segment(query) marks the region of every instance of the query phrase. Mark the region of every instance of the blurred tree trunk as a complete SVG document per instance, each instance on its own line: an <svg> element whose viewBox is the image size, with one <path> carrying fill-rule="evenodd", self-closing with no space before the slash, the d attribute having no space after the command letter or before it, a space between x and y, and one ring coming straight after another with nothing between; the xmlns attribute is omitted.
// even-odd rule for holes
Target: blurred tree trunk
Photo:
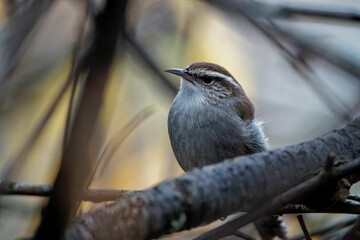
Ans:
<svg viewBox="0 0 360 240"><path fill-rule="evenodd" d="M74 114L73 121L68 125L70 129L68 139L65 139L61 164L58 174L54 183L54 187L47 206L43 213L42 220L33 239L61 239L66 225L70 219L72 214L77 211L78 201L87 187L89 178L94 168L94 163L89 156L90 142L97 120L99 111L102 104L104 91L106 84L116 52L119 36L123 34L125 23L125 16L127 1L108 0L105 5L103 10L95 17L95 28L94 41L87 54L83 64L75 71L87 73L82 93L79 98L79 106Z"/></svg>

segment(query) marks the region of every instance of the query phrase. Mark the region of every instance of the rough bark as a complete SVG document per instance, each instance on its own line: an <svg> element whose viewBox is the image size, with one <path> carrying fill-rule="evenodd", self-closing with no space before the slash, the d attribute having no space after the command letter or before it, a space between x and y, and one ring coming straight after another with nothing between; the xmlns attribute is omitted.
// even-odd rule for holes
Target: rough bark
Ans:
<svg viewBox="0 0 360 240"><path fill-rule="evenodd" d="M115 203L88 213L81 216L70 224L67 229L65 239L139 239L154 238L163 234L192 228L238 211L244 211L277 195L316 175L325 165L329 152L336 152L335 166L347 163L360 156L360 116L346 127L310 141L274 150L236 158L217 164L195 170L175 179L165 181L154 187L144 191L130 198L121 200Z"/></svg>

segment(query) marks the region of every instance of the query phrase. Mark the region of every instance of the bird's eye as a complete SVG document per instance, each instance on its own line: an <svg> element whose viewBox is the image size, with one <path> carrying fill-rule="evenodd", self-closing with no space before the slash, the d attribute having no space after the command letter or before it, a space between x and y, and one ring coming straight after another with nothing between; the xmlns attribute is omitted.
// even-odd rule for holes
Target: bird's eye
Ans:
<svg viewBox="0 0 360 240"><path fill-rule="evenodd" d="M214 79L213 77L205 76L204 77L203 75L202 80L205 85L209 85L213 83Z"/></svg>

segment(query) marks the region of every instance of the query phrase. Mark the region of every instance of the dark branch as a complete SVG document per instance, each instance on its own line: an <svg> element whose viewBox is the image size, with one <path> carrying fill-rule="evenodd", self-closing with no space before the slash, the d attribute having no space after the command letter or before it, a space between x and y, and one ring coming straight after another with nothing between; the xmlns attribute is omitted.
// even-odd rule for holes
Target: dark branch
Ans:
<svg viewBox="0 0 360 240"><path fill-rule="evenodd" d="M125 36L125 39L129 44L140 61L142 61L156 76L156 80L158 80L163 88L164 88L173 96L175 96L177 92L177 88L173 85L171 84L170 80L166 77L164 76L163 72L149 54L143 48L136 40L131 34L128 30Z"/></svg>
<svg viewBox="0 0 360 240"><path fill-rule="evenodd" d="M37 185L22 183L12 182L10 181L0 180L0 195L19 195L32 196L47 197L51 196L53 188L51 185ZM86 201L94 202L113 201L120 198L127 197L131 196L136 193L136 191L130 190L115 190L111 189L107 190L103 189L87 189L84 193L79 200Z"/></svg>
<svg viewBox="0 0 360 240"><path fill-rule="evenodd" d="M347 56L325 48L320 44L308 41L305 37L297 33L281 28L274 23L270 18L272 16L269 12L269 8L272 9L277 7L264 5L258 2L244 1L228 1L222 2L214 0L208 0L208 2L232 16L238 19L243 19L241 16L245 18L248 22L261 32L274 46L278 48L290 64L316 92L318 97L327 105L327 107L346 121L349 122L352 118L349 110L339 99L334 97L330 89L320 84L318 78L308 62L311 57L316 57L326 61L360 80L360 73L358 64L351 58Z"/></svg>
<svg viewBox="0 0 360 240"><path fill-rule="evenodd" d="M1 175L3 179L7 179L11 178L16 171L19 166L24 163L27 153L38 139L44 128L52 116L67 90L70 85L76 80L79 74L78 68L78 64L80 59L80 53L83 40L83 34L85 30L87 17L88 17L87 11L87 7L86 5L84 17L81 22L79 26L79 33L73 48L72 55L72 60L71 68L69 72L68 76L64 84L59 91L52 103L49 107L45 114L41 118L36 125L31 133L30 133L21 149L12 159L8 160L6 165L2 169Z"/></svg>
<svg viewBox="0 0 360 240"><path fill-rule="evenodd" d="M95 176L97 170L101 175L108 165L115 154L117 149L132 131L154 112L154 106L149 106L137 114L119 131L114 134L109 141L105 143L104 148L100 152L94 168L93 174L89 182L90 183ZM99 166L102 166L98 169L98 168Z"/></svg>
<svg viewBox="0 0 360 240"><path fill-rule="evenodd" d="M353 8L347 7L336 6L332 7L327 4L312 4L296 3L292 2L290 5L285 2L282 3L274 6L273 5L274 11L273 17L282 17L284 18L302 16L306 17L321 18L328 19L336 21L342 20L343 21L356 22L360 22L360 9L352 7Z"/></svg>
<svg viewBox="0 0 360 240"><path fill-rule="evenodd" d="M271 34L272 32L281 37L283 41L284 41L296 48L306 50L306 56L309 57L313 56L321 59L333 65L356 78L356 79L360 80L360 68L359 64L355 62L353 58L330 49L325 48L322 43L317 43L308 39L300 34L293 31L278 28L275 28L268 24L266 24L267 20L271 19L273 11L268 9L266 5L265 8L260 2L254 1L241 1L229 0L225 1L211 0L206 1L222 9L233 16L237 17L239 16L243 16L252 24L268 37L271 41L277 45L277 41L274 41L274 36ZM261 17L265 22L261 22L255 18Z"/></svg>
<svg viewBox="0 0 360 240"><path fill-rule="evenodd" d="M33 34L32 34L38 22L41 18L53 4L54 0L39 0L35 1L31 1L30 6L29 6L17 16L13 16L12 23L11 25L12 29L7 31L10 33L6 41L4 51L0 60L0 85L3 81L7 80L16 67L19 61L22 57L30 43L32 38Z"/></svg>
<svg viewBox="0 0 360 240"><path fill-rule="evenodd" d="M314 140L275 150L247 156L238 157L231 161L227 161L195 170L178 178L161 183L152 189L146 190L131 197L83 215L68 227L65 239L83 239L90 236L94 239L134 239L155 238L163 234L187 229L216 220L226 215L241 211L245 212L277 196L287 198L281 194L295 187L295 188L305 180L314 181L325 174L317 174L324 169L329 152L336 152L335 163L336 168L331 176L337 179L353 173L353 171L358 170L360 160L353 160L360 157L360 117L346 127ZM293 192L292 199L303 197L303 192Z"/></svg>
<svg viewBox="0 0 360 240"><path fill-rule="evenodd" d="M84 85L83 93L80 97L78 110L74 114L74 118L69 139L64 148L60 168L54 184L54 188L45 211L43 213L41 222L35 234L35 239L60 239L70 217L76 210L77 203L86 187L87 182L93 167L93 164L88 157L88 151L91 137L93 132L103 99L103 93L116 51L116 48L120 33L123 34L125 23L125 12L127 1L108 0L105 5L103 11L98 14L95 18L95 28L94 41L92 46L89 50L87 67L88 73Z"/></svg>
<svg viewBox="0 0 360 240"><path fill-rule="evenodd" d="M248 213L241 216L234 220L230 221L219 227L211 230L194 239L197 240L204 240L214 236L218 239L226 236L240 228L252 222L261 217L272 214L278 210L283 206L297 200L302 199L307 195L316 189L323 187L332 183L334 184L334 180L339 180L350 172L355 173L360 169L360 157L333 172L328 172L324 170L320 172L317 176L313 177L306 181L296 186L295 186L284 192L267 200L266 200L250 209ZM328 165L331 158L328 157L325 163L324 169Z"/></svg>
<svg viewBox="0 0 360 240"><path fill-rule="evenodd" d="M358 217L358 218L354 225L343 238L343 240L349 240L356 239L360 239L360 217Z"/></svg>
<svg viewBox="0 0 360 240"><path fill-rule="evenodd" d="M308 231L306 226L302 215L298 215L297 218L301 227L302 230L304 234L306 240L310 240L312 239Z"/></svg>
<svg viewBox="0 0 360 240"><path fill-rule="evenodd" d="M337 223L315 230L310 233L311 236L320 236L320 237L330 233L332 233L339 230L352 225L356 222L356 218L354 219L352 219ZM290 239L293 240L302 240L305 238L301 235L299 235L292 238Z"/></svg>
<svg viewBox="0 0 360 240"><path fill-rule="evenodd" d="M288 2L284 1L277 3L268 3L265 1L251 1L246 0L242 1L237 1L237 5L242 7L243 9L247 9L248 12L255 17L265 17L289 19L293 18L302 17L324 19L328 20L353 22L356 23L360 21L360 10L357 6L350 7L338 5L334 6L329 6L329 4L323 3L316 3Z"/></svg>

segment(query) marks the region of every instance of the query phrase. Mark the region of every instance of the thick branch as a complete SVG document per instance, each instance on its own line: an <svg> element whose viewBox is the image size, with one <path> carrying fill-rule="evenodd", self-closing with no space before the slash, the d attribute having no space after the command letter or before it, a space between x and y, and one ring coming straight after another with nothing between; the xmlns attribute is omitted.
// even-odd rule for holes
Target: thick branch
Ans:
<svg viewBox="0 0 360 240"><path fill-rule="evenodd" d="M261 217L272 214L283 206L284 206L300 198L302 199L310 193L315 193L316 188L322 190L330 185L336 184L336 180L358 172L360 168L360 157L340 167L335 172L332 168L334 158L330 158L331 164L328 164L329 160L327 160L323 171L306 181L274 197L272 197L265 201L251 208L248 213L241 216L220 226L202 234L193 240L219 239L230 235L237 230ZM328 193L326 196L320 199L326 207L328 200ZM316 202L320 201L316 198Z"/></svg>
<svg viewBox="0 0 360 240"><path fill-rule="evenodd" d="M334 166L345 164L360 156L360 117L344 128L333 132L314 140L270 151L247 156L243 156L227 161L195 170L176 179L163 182L151 189L141 192L130 198L125 199L83 215L71 224L66 231L65 239L135 239L154 238L164 234L191 228L206 223L210 222L235 212L248 210L252 207L278 195L308 179L316 175L324 167L329 152L335 152L336 156Z"/></svg>

